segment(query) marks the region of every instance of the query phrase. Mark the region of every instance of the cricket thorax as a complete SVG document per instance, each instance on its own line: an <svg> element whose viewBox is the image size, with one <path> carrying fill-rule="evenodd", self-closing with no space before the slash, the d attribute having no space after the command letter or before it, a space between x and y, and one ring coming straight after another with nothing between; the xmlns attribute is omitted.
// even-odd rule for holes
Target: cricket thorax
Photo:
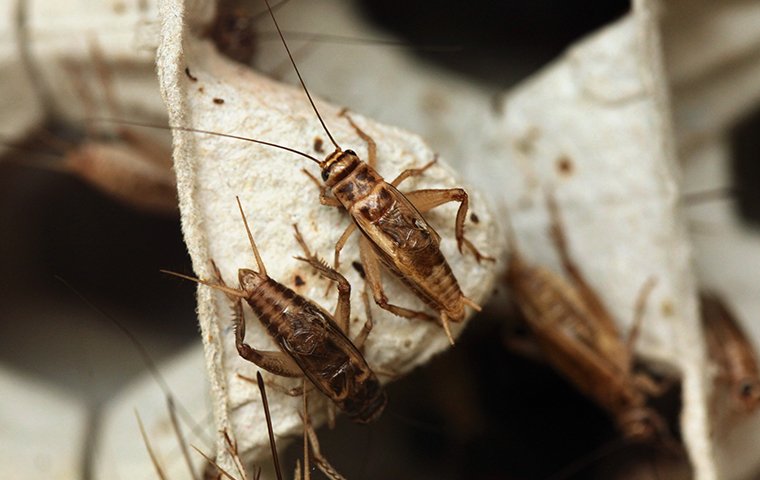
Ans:
<svg viewBox="0 0 760 480"><path fill-rule="evenodd" d="M251 296L262 284L266 282L266 278L257 272L249 269L242 268L238 270L238 277L240 288L246 292L248 296Z"/></svg>
<svg viewBox="0 0 760 480"><path fill-rule="evenodd" d="M382 178L370 166L362 162L356 165L348 174L344 175L342 179L332 185L331 189L336 198L348 209L358 202L368 202L374 205L378 208L387 208L388 203L392 201L391 194L384 188L385 184Z"/></svg>

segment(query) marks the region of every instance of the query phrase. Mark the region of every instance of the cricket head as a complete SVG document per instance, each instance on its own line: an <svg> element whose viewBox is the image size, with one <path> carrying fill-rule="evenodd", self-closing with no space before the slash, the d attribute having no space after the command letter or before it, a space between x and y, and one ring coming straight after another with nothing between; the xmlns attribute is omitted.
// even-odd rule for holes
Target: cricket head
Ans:
<svg viewBox="0 0 760 480"><path fill-rule="evenodd" d="M749 413L755 410L760 404L760 379L749 376L741 379L736 388L736 398L743 410Z"/></svg>
<svg viewBox="0 0 760 480"><path fill-rule="evenodd" d="M250 269L242 268L238 270L238 275L240 288L246 292L249 295L256 291L268 277L264 274L252 270Z"/></svg>
<svg viewBox="0 0 760 480"><path fill-rule="evenodd" d="M324 159L320 164L322 170L321 175L322 179L327 187L331 187L351 173L356 167L362 163L357 154L351 150L342 150L338 148Z"/></svg>

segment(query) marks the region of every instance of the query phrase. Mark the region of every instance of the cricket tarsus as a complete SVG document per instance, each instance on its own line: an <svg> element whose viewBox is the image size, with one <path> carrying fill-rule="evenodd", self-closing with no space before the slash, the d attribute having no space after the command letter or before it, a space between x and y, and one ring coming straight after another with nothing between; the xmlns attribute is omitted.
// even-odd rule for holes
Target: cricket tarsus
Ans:
<svg viewBox="0 0 760 480"><path fill-rule="evenodd" d="M268 10L287 53L301 84L314 111L327 135L338 151L343 151L331 134L319 112L314 102L298 68L280 28L268 0L265 0Z"/></svg>
<svg viewBox="0 0 760 480"><path fill-rule="evenodd" d="M267 396L263 378L260 372L258 370L256 376L258 386L262 400L267 426L270 444L276 475L278 480L283 480L275 441L275 437L273 431L271 418Z"/></svg>

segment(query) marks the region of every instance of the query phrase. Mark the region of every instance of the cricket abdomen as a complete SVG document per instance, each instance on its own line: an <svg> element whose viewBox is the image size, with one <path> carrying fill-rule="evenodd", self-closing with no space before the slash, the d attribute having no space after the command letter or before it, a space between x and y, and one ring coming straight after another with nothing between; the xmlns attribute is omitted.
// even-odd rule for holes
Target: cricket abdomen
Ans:
<svg viewBox="0 0 760 480"><path fill-rule="evenodd" d="M345 335L326 311L278 282L267 278L258 288L255 295L249 296L246 300L281 350L290 356L319 391L329 398L354 421L366 423L378 417L387 403L385 391L359 351Z"/></svg>

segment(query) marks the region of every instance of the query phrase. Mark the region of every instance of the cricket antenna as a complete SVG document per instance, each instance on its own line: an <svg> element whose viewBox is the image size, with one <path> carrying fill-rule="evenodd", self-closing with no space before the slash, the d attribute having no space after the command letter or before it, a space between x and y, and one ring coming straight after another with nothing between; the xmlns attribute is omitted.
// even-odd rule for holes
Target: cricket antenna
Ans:
<svg viewBox="0 0 760 480"><path fill-rule="evenodd" d="M276 474L277 480L283 480L275 441L275 437L273 431L270 411L264 381L260 371L257 371L257 382L261 397L265 415L272 456Z"/></svg>
<svg viewBox="0 0 760 480"><path fill-rule="evenodd" d="M342 150L333 137L328 129L315 104L306 86L285 39L274 15L268 0L264 0L267 6L270 15L274 23L278 33L286 50L291 63L293 66L301 84L307 96L310 103L329 139L338 150Z"/></svg>
<svg viewBox="0 0 760 480"><path fill-rule="evenodd" d="M298 150L274 143L241 136L182 126L164 125L139 122L113 118L101 117L85 118L86 121L95 121L111 123L115 123L145 128L150 128L173 131L180 131L204 134L254 143L284 150L304 157L318 164L323 162L316 158Z"/></svg>
<svg viewBox="0 0 760 480"><path fill-rule="evenodd" d="M261 258L259 252L255 243L250 229L240 200L238 196L236 196L236 200L240 211L251 246L258 266L259 274L264 277L268 277L264 263Z"/></svg>

